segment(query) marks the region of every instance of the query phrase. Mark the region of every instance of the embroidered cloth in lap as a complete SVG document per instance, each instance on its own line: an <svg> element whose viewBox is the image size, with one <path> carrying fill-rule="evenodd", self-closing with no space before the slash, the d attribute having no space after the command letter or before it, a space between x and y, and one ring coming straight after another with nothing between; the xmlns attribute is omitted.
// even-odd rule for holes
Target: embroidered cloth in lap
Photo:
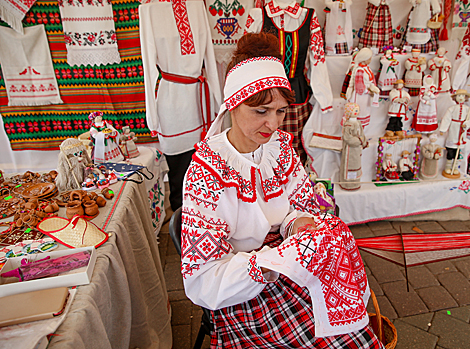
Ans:
<svg viewBox="0 0 470 349"><path fill-rule="evenodd" d="M81 0L58 0L64 32L64 38L67 48L67 60L70 65L94 65L120 63L121 59L118 49L116 32L115 30L112 5L110 0L89 0L85 1Z"/></svg>
<svg viewBox="0 0 470 349"><path fill-rule="evenodd" d="M2 71L5 81L5 85L7 92L9 106L35 106L62 103L59 93L58 85L55 76L50 52L44 27L43 24L29 28L25 28L24 35L18 33L10 28L0 27L0 60L2 64Z"/></svg>
<svg viewBox="0 0 470 349"><path fill-rule="evenodd" d="M0 18L7 23L16 31L23 34L23 27L22 20L31 7L32 7L36 0L0 0Z"/></svg>

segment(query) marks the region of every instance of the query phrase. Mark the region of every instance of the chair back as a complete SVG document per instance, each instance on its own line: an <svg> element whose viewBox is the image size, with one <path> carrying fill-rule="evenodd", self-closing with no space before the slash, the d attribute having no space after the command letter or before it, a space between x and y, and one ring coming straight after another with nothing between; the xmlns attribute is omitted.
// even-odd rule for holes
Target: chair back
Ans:
<svg viewBox="0 0 470 349"><path fill-rule="evenodd" d="M182 207L179 207L173 214L170 220L169 225L169 233L176 249L179 255L181 256L181 217Z"/></svg>

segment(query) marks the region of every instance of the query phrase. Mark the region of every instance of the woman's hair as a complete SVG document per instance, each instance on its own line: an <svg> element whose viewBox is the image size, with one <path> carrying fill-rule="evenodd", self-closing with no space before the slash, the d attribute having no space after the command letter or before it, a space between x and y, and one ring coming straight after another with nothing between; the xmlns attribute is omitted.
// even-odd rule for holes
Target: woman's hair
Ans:
<svg viewBox="0 0 470 349"><path fill-rule="evenodd" d="M243 61L252 58L270 56L283 60L279 50L279 42L276 36L267 32L262 32L257 34L252 33L248 33L241 37L233 54L231 62L228 64L226 72L228 73L234 66ZM273 98L273 90L276 89L283 98L290 104L295 103L295 93L285 88L274 88L260 91L260 92L246 99L243 103L251 107L256 107L263 104L270 104Z"/></svg>

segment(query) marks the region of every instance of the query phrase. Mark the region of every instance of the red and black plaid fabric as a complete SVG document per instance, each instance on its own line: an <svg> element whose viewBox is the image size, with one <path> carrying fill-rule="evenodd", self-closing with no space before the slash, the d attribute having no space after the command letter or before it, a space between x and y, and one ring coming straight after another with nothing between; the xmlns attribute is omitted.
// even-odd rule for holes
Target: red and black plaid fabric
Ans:
<svg viewBox="0 0 470 349"><path fill-rule="evenodd" d="M411 97L418 96L420 92L421 87L409 87L408 90L408 92Z"/></svg>
<svg viewBox="0 0 470 349"><path fill-rule="evenodd" d="M281 274L276 282L268 283L262 292L255 298L244 303L218 310L212 312L214 327L211 339L211 348L254 348L261 349L274 348L278 349L297 348L332 348L351 349L384 348L375 336L369 326L362 330L342 335L327 337L315 337L315 322L313 316L312 303L307 289L299 286Z"/></svg>
<svg viewBox="0 0 470 349"><path fill-rule="evenodd" d="M427 43L423 44L412 44L408 43L407 38L407 34L408 30L411 11L410 11L404 33L403 39L400 45L400 48L403 49L403 47L408 45L413 47L411 48L416 49L420 49L422 54L423 53L435 52L437 51L439 47L438 40L439 33L439 29L429 29L430 31L430 39ZM412 95L410 92L410 97L415 95Z"/></svg>
<svg viewBox="0 0 470 349"><path fill-rule="evenodd" d="M290 105L286 112L286 115L283 124L278 128L293 135L292 145L295 150L299 156L302 163L305 163L306 157L306 153L302 145L301 138L302 131L304 126L308 119L312 110L312 105L308 102L309 97L304 103Z"/></svg>
<svg viewBox="0 0 470 349"><path fill-rule="evenodd" d="M346 93L349 86L350 81L352 73L352 70L350 70L346 75L344 80L343 83L340 96L345 99L347 99L346 97Z"/></svg>
<svg viewBox="0 0 470 349"><path fill-rule="evenodd" d="M342 43L337 43L335 44L335 48L336 54L340 55L341 54L349 54L349 51L348 46L346 42Z"/></svg>
<svg viewBox="0 0 470 349"><path fill-rule="evenodd" d="M358 48L361 49L365 47L376 47L381 49L385 46L393 46L393 35L392 30L393 30L390 11L388 5L382 5L376 6L368 2L366 17L364 22L363 29L359 39Z"/></svg>

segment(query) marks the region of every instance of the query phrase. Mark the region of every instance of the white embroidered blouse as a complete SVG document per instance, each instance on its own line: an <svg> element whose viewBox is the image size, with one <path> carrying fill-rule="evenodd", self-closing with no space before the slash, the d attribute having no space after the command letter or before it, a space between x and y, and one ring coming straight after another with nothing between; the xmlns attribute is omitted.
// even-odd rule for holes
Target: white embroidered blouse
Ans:
<svg viewBox="0 0 470 349"><path fill-rule="evenodd" d="M241 154L230 144L225 131L207 140L199 143L191 164L186 174L183 191L182 234L182 270L186 294L194 303L213 310L245 302L257 296L263 289L268 281L276 281L278 274L274 272L269 272L263 275L256 263L255 250L260 248L268 232L279 230L284 237L296 218L306 216L312 217L318 210L313 188L305 171L291 145L291 136L287 133L280 131L275 132L268 143L259 148L252 154Z"/></svg>

